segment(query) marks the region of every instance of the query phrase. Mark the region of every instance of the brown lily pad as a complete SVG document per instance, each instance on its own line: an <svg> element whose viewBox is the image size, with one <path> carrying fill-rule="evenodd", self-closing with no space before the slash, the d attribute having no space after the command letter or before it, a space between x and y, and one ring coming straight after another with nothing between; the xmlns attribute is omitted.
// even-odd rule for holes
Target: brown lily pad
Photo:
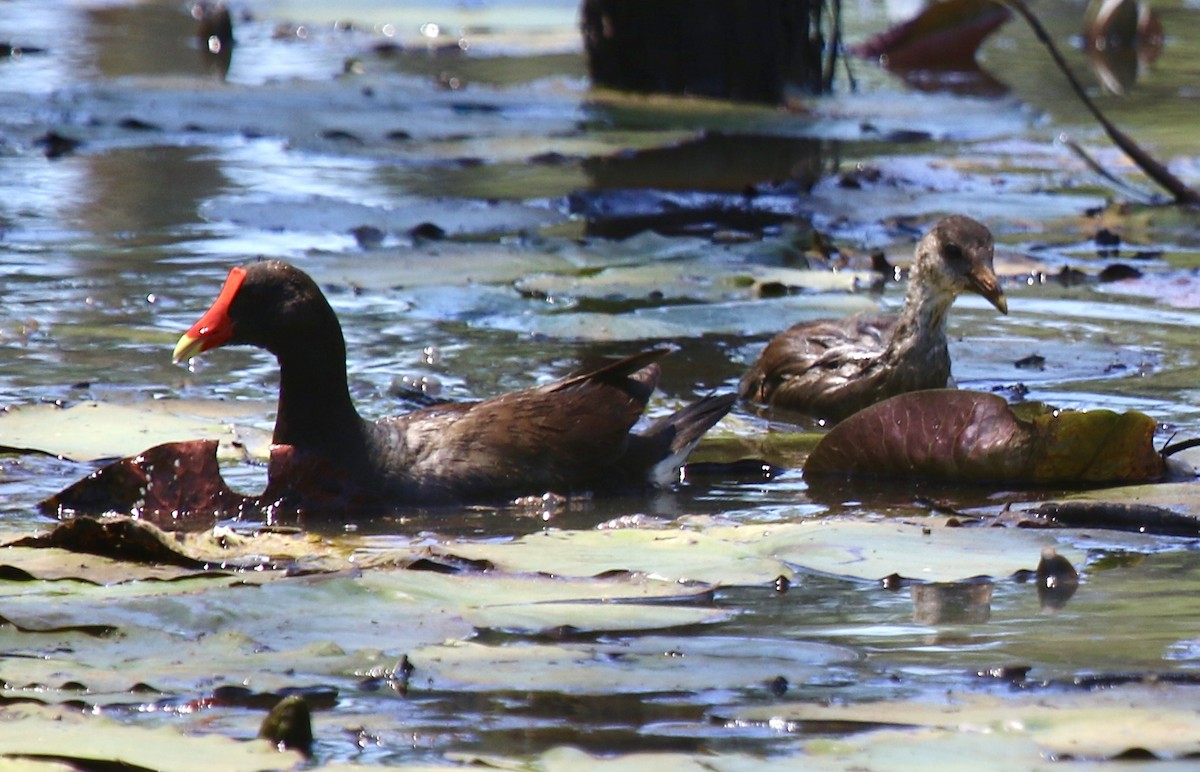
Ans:
<svg viewBox="0 0 1200 772"><path fill-rule="evenodd" d="M40 503L42 513L58 516L113 514L127 514L153 523L167 530L203 530L210 527L222 516L237 512L245 505L246 499L228 488L219 471L216 440L194 440L157 445L137 455L126 457L101 468Z"/></svg>
<svg viewBox="0 0 1200 772"><path fill-rule="evenodd" d="M1139 412L1116 413L1108 410L1046 413L1027 421L1014 413L1003 398L992 394L955 390L932 390L901 395L867 408L834 427L816 447L804 466L805 475L923 479L1020 484L1145 482L1162 478L1165 463L1152 444L1156 422Z"/></svg>

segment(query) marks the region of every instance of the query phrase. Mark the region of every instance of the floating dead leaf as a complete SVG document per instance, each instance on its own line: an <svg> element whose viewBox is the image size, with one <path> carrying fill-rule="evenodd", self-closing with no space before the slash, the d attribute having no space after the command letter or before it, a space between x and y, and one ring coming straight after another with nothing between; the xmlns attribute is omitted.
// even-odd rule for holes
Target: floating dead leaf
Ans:
<svg viewBox="0 0 1200 772"><path fill-rule="evenodd" d="M245 506L246 498L230 490L221 476L217 461L217 440L192 440L155 446L135 456L124 458L103 467L40 503L39 507L44 513L57 516L116 513L133 515L170 530L202 530L212 527L220 517L238 512Z"/></svg>
<svg viewBox="0 0 1200 772"><path fill-rule="evenodd" d="M837 425L816 447L804 466L806 477L828 476L926 479L1019 484L1145 482L1162 478L1165 462L1153 447L1154 420L1139 412L1116 413L1106 410L1049 413L1026 420L1015 415L1004 399L992 394L955 390L933 390L900 395L867 408Z"/></svg>
<svg viewBox="0 0 1200 772"><path fill-rule="evenodd" d="M1134 504L1112 501L1065 501L1045 503L1027 512L1063 527L1080 528L1100 528L1169 536L1200 537L1200 518L1185 514L1181 514L1165 508L1146 504Z"/></svg>
<svg viewBox="0 0 1200 772"><path fill-rule="evenodd" d="M353 519L388 503L348 480L345 473L318 456L299 453L290 445L271 446L267 488L258 496L245 496L230 490L221 475L217 459L217 442L210 439L165 443L107 465L38 504L42 512L53 516L104 515L129 515L170 531L200 531L210 528L222 518L269 515L272 523Z"/></svg>

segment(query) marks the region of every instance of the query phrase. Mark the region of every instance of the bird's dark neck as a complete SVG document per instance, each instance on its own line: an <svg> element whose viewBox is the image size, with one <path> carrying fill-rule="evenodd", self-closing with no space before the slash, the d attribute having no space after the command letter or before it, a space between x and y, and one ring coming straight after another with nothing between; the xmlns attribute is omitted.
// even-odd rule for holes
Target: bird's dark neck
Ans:
<svg viewBox="0 0 1200 772"><path fill-rule="evenodd" d="M276 353L280 368L280 389L273 442L325 454L336 454L353 463L361 453L364 433L362 421L351 400L347 383L345 346L339 329L323 341L310 341L302 348Z"/></svg>

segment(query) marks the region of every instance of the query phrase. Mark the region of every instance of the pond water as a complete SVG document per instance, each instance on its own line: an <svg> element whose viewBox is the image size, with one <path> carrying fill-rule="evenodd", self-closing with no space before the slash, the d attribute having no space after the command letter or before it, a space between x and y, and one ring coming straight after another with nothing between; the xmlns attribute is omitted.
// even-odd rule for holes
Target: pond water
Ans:
<svg viewBox="0 0 1200 772"><path fill-rule="evenodd" d="M1143 206L1155 191L1105 139L1024 27L1012 21L984 47L987 96L919 89L863 61L851 61L856 87L781 109L591 91L570 2L323 3L277 0L233 5L237 43L227 70L199 52L184 3L6 1L1 9L0 38L26 50L0 59L0 404L222 400L247 403L252 425L270 427L276 365L259 351L225 349L184 368L169 362L174 342L212 301L229 267L260 255L288 259L314 275L326 290L349 338L352 394L369 417L407 409L400 385L425 379L451 399L478 398L555 378L598 356L631 353L666 338L681 348L666 361L655 413L715 390L731 389L768 336L792 321L900 303L902 284L869 288L865 255L876 248L903 264L916 235L941 213L966 212L992 227L1011 313L1001 318L979 297L960 298L950 318L958 385L1078 409L1143 410L1161 423L1160 440L1200 436L1200 230L1195 213ZM1029 666L1035 679L1062 685L1085 673L1194 673L1200 658L1192 609L1197 566L1192 540L1080 532L1085 584L1061 612L1045 614L1031 585L996 577L983 618L931 622L907 591L804 569L782 595L770 585L718 588L710 604L730 614L669 639L736 647L753 679L709 688L526 690L516 670L507 687L472 686L401 695L334 678L316 759L384 764L442 762L453 752L528 758L565 744L601 754L671 751L798 759L813 736L840 736L837 728L727 718L783 699L835 704L928 698L951 689L993 694L1009 688L972 675L993 666ZM593 500L550 512L508 508L406 513L361 527L385 544L453 536L489 541L550 529L587 530L612 519L710 517L741 524L788 524L828 517L867 521L921 519L946 507L984 511L1062 493L914 487L857 490L831 499L810 494L796 467L813 443L740 407L700 450L705 459L763 458L784 468L770 481L727 474L650 497ZM1187 1L1156 5L1168 38L1161 53L1120 96L1103 90L1084 56L1071 46L1067 56L1108 115L1193 187L1199 184L1200 21ZM752 216L605 239L628 223L586 222L568 204L608 190L671 190L693 204L703 195L738 197L748 186L760 186ZM96 467L47 454L0 455L0 514L6 532L48 529L35 504ZM787 298L759 299L747 280L802 266L810 227L834 239L848 260L836 273ZM874 1L847 4L847 38L859 40L904 14ZM244 735L260 713L221 708L187 730ZM1064 47L1078 34L1082 3L1037 9ZM227 465L234 486L253 490L266 476L259 463ZM831 647L781 683L790 650L806 645ZM1067 136L1135 191L1103 179L1062 140ZM1138 269L1141 278L1099 283L1100 271L1118 262ZM123 722L184 722L180 715L113 711ZM47 158L48 131L81 142L74 151ZM638 634L581 636L598 645L632 645ZM433 222L448 238L425 241L411 232ZM1196 508L1187 487L1162 503ZM1103 228L1120 235L1116 248L1094 240ZM1039 370L1014 364L1034 353L1045 358ZM479 641L520 644L494 631Z"/></svg>

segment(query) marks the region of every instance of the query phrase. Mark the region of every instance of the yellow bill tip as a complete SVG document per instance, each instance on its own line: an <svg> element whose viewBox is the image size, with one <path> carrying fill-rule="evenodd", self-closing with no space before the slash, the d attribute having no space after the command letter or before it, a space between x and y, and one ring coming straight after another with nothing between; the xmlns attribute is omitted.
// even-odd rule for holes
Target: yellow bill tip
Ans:
<svg viewBox="0 0 1200 772"><path fill-rule="evenodd" d="M176 364L194 357L203 351L203 339L195 337L185 333L179 340L173 352L172 358L172 362Z"/></svg>

